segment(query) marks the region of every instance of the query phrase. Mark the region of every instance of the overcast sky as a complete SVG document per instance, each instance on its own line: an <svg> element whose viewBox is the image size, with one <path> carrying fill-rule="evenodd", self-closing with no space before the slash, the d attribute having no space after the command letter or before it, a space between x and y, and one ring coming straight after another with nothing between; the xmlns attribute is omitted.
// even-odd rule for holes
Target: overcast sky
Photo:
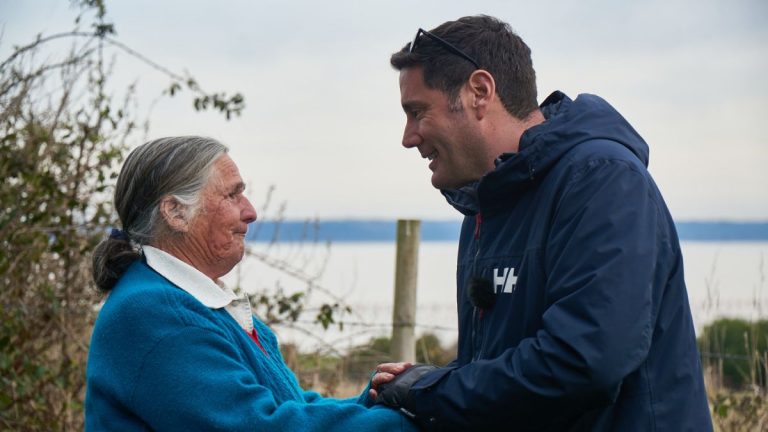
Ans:
<svg viewBox="0 0 768 432"><path fill-rule="evenodd" d="M768 3L764 0L528 1L257 1L107 0L108 15L117 27L117 39L173 71L189 71L205 89L244 93L247 105L243 115L227 123L219 114L192 112L189 97L160 101L151 112L150 138L171 135L201 134L214 137L228 144L258 206L270 184L277 186L276 199L287 202L287 215L292 218L404 218L458 219L458 215L430 184L430 172L416 150L400 146L404 116L399 105L398 74L389 67L388 57L411 39L419 26L430 29L447 20L483 12L509 22L532 49L540 101L556 89L575 97L578 93L596 93L611 102L647 140L651 148L650 169L676 220L768 220ZM49 34L70 29L75 13L66 0L0 0L0 57L5 60L12 46L27 43L38 33ZM119 57L116 64L116 83L138 82L140 109L147 110L156 94L169 83L167 78L134 59Z"/></svg>

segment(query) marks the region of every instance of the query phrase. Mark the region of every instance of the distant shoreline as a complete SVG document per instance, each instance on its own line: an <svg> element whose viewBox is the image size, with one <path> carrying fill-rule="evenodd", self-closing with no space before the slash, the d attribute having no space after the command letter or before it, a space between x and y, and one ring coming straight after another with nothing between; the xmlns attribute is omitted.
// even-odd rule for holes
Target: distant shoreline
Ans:
<svg viewBox="0 0 768 432"><path fill-rule="evenodd" d="M387 243L395 241L396 231L396 221L374 220L332 220L313 222L291 220L279 222L271 221L257 222L250 227L246 241L259 243L270 242L276 239L280 242L319 242L346 243L373 242ZM723 242L736 241L759 242L768 241L768 222L676 221L678 234L681 241L718 241ZM426 242L454 242L458 240L461 222L453 221L423 220L421 226L421 241Z"/></svg>

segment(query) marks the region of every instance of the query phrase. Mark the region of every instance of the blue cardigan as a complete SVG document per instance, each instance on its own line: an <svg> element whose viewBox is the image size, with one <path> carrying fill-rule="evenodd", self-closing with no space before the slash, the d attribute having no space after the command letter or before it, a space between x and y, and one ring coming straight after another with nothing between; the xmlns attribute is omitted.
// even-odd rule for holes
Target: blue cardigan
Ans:
<svg viewBox="0 0 768 432"><path fill-rule="evenodd" d="M397 412L378 406L371 407L365 392L358 398L343 400L324 398L314 392L304 392L282 359L275 336L262 322L253 320L266 355L224 309L213 310L204 306L188 293L172 284L142 262L135 262L125 273L108 297L96 321L91 341L87 370L87 385L85 415L86 430L240 431L251 430L278 431L386 431L415 430L413 424Z"/></svg>

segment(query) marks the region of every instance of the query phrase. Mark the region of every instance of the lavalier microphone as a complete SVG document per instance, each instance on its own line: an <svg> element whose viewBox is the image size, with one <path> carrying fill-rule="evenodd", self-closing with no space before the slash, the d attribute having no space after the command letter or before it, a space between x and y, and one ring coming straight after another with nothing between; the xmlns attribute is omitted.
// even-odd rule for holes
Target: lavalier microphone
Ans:
<svg viewBox="0 0 768 432"><path fill-rule="evenodd" d="M496 296L494 292L494 288L492 283L489 279L476 276L472 277L468 286L467 295L471 303L476 307L483 310L491 309L494 305L496 301Z"/></svg>

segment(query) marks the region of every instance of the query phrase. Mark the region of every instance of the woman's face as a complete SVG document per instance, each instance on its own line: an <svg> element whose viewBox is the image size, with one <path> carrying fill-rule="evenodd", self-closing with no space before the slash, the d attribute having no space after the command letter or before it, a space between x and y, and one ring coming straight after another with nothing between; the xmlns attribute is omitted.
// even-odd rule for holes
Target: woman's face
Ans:
<svg viewBox="0 0 768 432"><path fill-rule="evenodd" d="M229 156L224 154L215 161L209 181L201 192L200 208L190 223L186 238L191 248L186 252L195 256L190 256L199 269L215 279L227 273L242 259L244 252L244 241L248 225L257 219L256 211L244 194L245 185L235 164Z"/></svg>

